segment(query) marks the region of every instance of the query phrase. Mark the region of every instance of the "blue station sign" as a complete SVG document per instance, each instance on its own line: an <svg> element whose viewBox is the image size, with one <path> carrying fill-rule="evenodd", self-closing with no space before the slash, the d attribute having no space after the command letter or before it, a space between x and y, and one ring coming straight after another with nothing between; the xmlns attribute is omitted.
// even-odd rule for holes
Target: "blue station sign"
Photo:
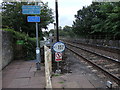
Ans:
<svg viewBox="0 0 120 90"><path fill-rule="evenodd" d="M34 5L23 5L22 8L22 14L40 14L40 6Z"/></svg>
<svg viewBox="0 0 120 90"><path fill-rule="evenodd" d="M40 16L28 16L27 19L28 22L40 22Z"/></svg>

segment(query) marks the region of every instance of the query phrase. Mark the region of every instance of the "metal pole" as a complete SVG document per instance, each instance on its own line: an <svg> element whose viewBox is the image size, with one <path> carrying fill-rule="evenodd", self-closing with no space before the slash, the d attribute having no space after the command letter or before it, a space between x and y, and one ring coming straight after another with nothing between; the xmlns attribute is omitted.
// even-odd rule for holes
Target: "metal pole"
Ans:
<svg viewBox="0 0 120 90"><path fill-rule="evenodd" d="M56 23L54 23L54 39L56 35L55 29L56 31Z"/></svg>
<svg viewBox="0 0 120 90"><path fill-rule="evenodd" d="M36 46L39 47L38 38L38 23L36 23Z"/></svg>
<svg viewBox="0 0 120 90"><path fill-rule="evenodd" d="M58 0L55 0L55 4L56 12L56 31L57 29L56 33L57 37L57 42L59 42L59 36L58 23Z"/></svg>
<svg viewBox="0 0 120 90"><path fill-rule="evenodd" d="M56 12L56 32L57 38L57 42L59 42L59 32L58 25L59 27L58 23L59 25L58 20L59 22L58 17L58 0L55 0L55 4ZM59 68L59 62L57 62L57 73L60 73L61 71Z"/></svg>
<svg viewBox="0 0 120 90"><path fill-rule="evenodd" d="M38 38L38 23L36 21L36 61L37 59L36 66L37 70L38 70L42 69L40 67L41 60L40 55L40 51ZM35 5L37 5L37 2L35 2Z"/></svg>
<svg viewBox="0 0 120 90"><path fill-rule="evenodd" d="M59 72L59 62L57 62L57 69Z"/></svg>

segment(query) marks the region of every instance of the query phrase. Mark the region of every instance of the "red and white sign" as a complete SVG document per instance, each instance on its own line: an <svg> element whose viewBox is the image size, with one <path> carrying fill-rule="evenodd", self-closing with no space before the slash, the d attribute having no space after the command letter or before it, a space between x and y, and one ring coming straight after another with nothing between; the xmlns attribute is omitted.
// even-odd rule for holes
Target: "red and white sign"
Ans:
<svg viewBox="0 0 120 90"><path fill-rule="evenodd" d="M62 61L62 53L60 52L56 52L55 55L55 61L57 62Z"/></svg>

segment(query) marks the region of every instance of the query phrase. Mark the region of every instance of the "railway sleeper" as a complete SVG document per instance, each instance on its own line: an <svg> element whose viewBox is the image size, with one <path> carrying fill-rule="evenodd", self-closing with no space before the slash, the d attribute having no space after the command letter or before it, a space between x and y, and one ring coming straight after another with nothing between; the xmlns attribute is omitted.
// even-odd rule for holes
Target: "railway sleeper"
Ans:
<svg viewBox="0 0 120 90"><path fill-rule="evenodd" d="M104 66L105 67L111 67L115 66L114 62L113 64L109 64Z"/></svg>

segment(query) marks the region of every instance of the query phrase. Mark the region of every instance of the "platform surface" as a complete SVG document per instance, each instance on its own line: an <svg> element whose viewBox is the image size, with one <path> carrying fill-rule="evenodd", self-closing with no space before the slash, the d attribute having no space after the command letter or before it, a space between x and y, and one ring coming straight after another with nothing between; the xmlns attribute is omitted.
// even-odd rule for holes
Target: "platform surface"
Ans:
<svg viewBox="0 0 120 90"><path fill-rule="evenodd" d="M35 62L29 61L27 61L19 60L17 61L18 60L14 61L8 65L4 70L3 68L2 75L2 88L45 88L45 75L44 66L41 66L41 70L36 70L36 67Z"/></svg>

